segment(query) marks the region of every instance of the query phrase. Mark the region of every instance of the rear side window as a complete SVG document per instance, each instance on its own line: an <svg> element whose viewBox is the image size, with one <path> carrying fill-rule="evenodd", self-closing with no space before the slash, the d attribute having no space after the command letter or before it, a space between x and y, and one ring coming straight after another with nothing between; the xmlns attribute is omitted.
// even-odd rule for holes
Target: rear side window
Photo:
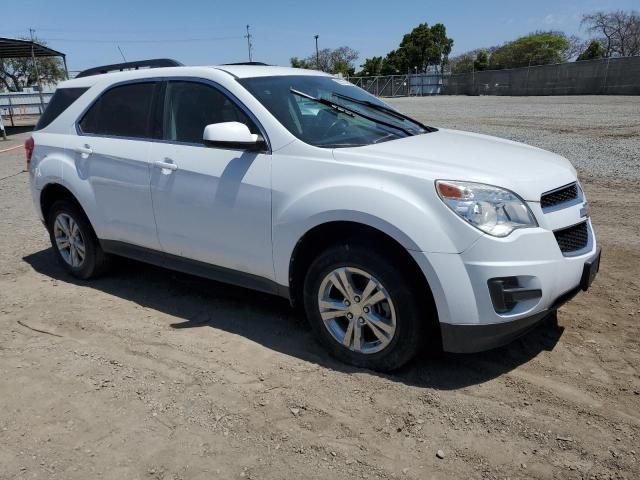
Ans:
<svg viewBox="0 0 640 480"><path fill-rule="evenodd" d="M150 129L152 105L156 86L159 82L145 82L124 85L113 88L104 93L93 105L84 116L80 122L80 127L83 133L109 136L139 138L151 138Z"/></svg>
<svg viewBox="0 0 640 480"><path fill-rule="evenodd" d="M79 98L89 88L58 88L54 94L37 124L35 130L40 130L46 127Z"/></svg>

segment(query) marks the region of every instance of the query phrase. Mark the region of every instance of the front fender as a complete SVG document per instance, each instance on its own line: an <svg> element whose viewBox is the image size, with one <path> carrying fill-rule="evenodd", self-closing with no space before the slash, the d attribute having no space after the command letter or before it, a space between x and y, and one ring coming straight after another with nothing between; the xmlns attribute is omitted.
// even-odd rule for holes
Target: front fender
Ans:
<svg viewBox="0 0 640 480"><path fill-rule="evenodd" d="M331 185L316 184L314 188L306 189L294 198L289 198L287 202L274 199L273 243L275 276L278 283L288 285L289 263L296 245L303 236L315 227L330 222L345 221L359 223L376 229L388 235L408 250L429 252L458 253L470 245L479 235L462 223L435 197L437 204L431 204L425 195L421 196L409 188L388 182L383 184L366 175L359 175L344 179L337 186L334 178ZM336 240L340 237L340 232L336 230ZM461 235L455 235L455 231L461 231Z"/></svg>

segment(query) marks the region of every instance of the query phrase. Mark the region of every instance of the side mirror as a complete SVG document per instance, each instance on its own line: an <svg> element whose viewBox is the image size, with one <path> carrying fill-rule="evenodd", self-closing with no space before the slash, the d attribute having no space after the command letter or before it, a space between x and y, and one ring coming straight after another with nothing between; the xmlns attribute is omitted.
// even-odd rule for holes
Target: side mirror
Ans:
<svg viewBox="0 0 640 480"><path fill-rule="evenodd" d="M249 129L245 124L238 122L224 122L207 125L204 130L203 137L205 145L213 147L244 150L257 150L265 146L265 142L262 136L251 133Z"/></svg>

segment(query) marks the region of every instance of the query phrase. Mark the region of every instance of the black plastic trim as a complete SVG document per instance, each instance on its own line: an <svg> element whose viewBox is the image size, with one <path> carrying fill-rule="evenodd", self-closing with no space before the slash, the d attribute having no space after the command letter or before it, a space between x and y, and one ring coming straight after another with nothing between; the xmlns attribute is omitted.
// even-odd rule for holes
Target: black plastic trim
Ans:
<svg viewBox="0 0 640 480"><path fill-rule="evenodd" d="M500 278L493 278L488 280L488 286L493 305L496 312L502 314L508 312L514 308L519 301L534 299L542 297L542 289L530 289L519 286L518 277L502 277Z"/></svg>
<svg viewBox="0 0 640 480"><path fill-rule="evenodd" d="M474 353L493 349L507 344L531 330L542 320L556 310L555 309L543 311L527 317L513 321L494 324L480 324L476 325L464 324L460 325L444 323L440 323L443 351L455 353Z"/></svg>
<svg viewBox="0 0 640 480"><path fill-rule="evenodd" d="M175 60L166 58L161 58L157 59L153 59L105 65L91 68L80 72L75 78L79 78L107 73L117 71L122 71L126 69L138 69L141 67L155 68L166 67L172 67L183 66L183 64Z"/></svg>
<svg viewBox="0 0 640 480"><path fill-rule="evenodd" d="M279 296L289 299L289 288L281 285L269 279L262 277L190 259L119 241L109 240L100 240L100 244L105 252L166 268L201 277Z"/></svg>
<svg viewBox="0 0 640 480"><path fill-rule="evenodd" d="M268 149L265 139L261 137L255 142L238 142L216 141L209 141L205 140L203 144L207 147L225 149L240 150L256 152L261 153L268 153Z"/></svg>

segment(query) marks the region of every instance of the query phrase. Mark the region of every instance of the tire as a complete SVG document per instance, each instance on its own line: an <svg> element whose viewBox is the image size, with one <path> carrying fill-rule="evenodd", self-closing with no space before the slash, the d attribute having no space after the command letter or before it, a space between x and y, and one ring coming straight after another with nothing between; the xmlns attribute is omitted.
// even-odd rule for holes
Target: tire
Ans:
<svg viewBox="0 0 640 480"><path fill-rule="evenodd" d="M393 371L403 366L415 356L423 341L423 334L429 321L435 319L433 311L424 307L427 302L421 301L424 297L412 275L400 268L393 258L373 248L359 245L338 245L325 250L311 264L304 282L304 306L307 317L316 337L331 355L344 362L355 366L383 372ZM345 277L353 290L349 306L345 303L347 299L342 290L349 290L345 286ZM349 335L349 322L354 322L348 342L348 347L344 345L345 337ZM368 295L367 286L371 280L375 286ZM354 333L361 331L359 346ZM369 300L384 299L371 305L364 296ZM385 329L377 327L382 321ZM336 281L342 286L341 290ZM347 318L350 313L352 319Z"/></svg>
<svg viewBox="0 0 640 480"><path fill-rule="evenodd" d="M81 279L87 279L95 277L104 272L107 264L107 257L102 249L86 215L76 203L63 199L55 202L49 210L47 225L52 246L60 263L72 275ZM65 239L69 238L70 228L73 232L70 237L75 241L66 241L70 246L64 249Z"/></svg>

